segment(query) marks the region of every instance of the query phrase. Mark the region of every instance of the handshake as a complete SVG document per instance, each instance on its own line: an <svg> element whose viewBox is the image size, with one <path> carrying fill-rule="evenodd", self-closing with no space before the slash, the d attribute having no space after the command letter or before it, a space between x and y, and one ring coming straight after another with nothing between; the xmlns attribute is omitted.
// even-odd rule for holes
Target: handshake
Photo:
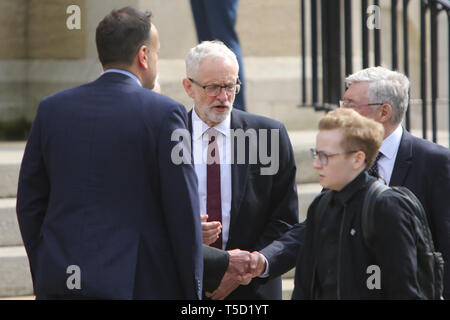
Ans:
<svg viewBox="0 0 450 320"><path fill-rule="evenodd" d="M218 288L212 293L206 291L205 295L214 300L223 300L240 285L248 285L253 278L262 275L266 268L266 259L262 254L256 251L250 252L238 249L227 251L229 255L229 262L228 267L222 279Z"/></svg>
<svg viewBox="0 0 450 320"><path fill-rule="evenodd" d="M250 252L238 249L228 251L229 257L228 267L218 288L213 292L206 292L206 296L214 300L223 300L241 284L246 285L250 283L254 277L260 276L266 268L266 260L262 254L256 251ZM201 219L202 223L202 229L203 243L209 245L215 241L216 241L222 231L222 226L220 222L216 221L207 222L208 215L204 215Z"/></svg>
<svg viewBox="0 0 450 320"><path fill-rule="evenodd" d="M262 254L256 251L252 252L237 249L227 251L229 255L229 262L228 267L224 275L218 288L212 293L206 291L205 295L214 300L223 300L240 285L247 285L251 282L252 278L259 276L264 273L266 266L266 259ZM220 222L216 221L207 221L208 215L202 215L201 219L203 244L209 245L215 242L222 230L222 226Z"/></svg>

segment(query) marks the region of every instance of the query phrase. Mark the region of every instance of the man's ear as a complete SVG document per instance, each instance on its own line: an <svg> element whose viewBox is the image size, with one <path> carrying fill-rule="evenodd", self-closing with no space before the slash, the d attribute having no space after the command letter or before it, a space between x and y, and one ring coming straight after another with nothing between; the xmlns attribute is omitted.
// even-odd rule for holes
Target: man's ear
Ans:
<svg viewBox="0 0 450 320"><path fill-rule="evenodd" d="M362 151L360 150L355 153L353 157L353 168L356 170L358 170L366 165L366 154Z"/></svg>
<svg viewBox="0 0 450 320"><path fill-rule="evenodd" d="M146 45L142 45L139 49L137 55L138 65L145 70L147 70L149 67L149 57L148 59L149 53L149 49Z"/></svg>
<svg viewBox="0 0 450 320"><path fill-rule="evenodd" d="M392 107L390 104L386 103L384 103L378 110L378 114L379 122L384 123L388 122L391 120L392 114Z"/></svg>
<svg viewBox="0 0 450 320"><path fill-rule="evenodd" d="M184 79L183 79L182 83L184 87L186 92L190 98L194 99L194 95L193 86L192 82L187 78L186 78Z"/></svg>

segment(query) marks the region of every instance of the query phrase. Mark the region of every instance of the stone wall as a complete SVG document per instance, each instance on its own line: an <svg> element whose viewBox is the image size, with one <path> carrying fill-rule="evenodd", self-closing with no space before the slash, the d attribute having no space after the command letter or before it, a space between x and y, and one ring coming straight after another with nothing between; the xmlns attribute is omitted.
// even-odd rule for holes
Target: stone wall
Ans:
<svg viewBox="0 0 450 320"><path fill-rule="evenodd" d="M40 99L50 94L97 78L102 72L95 45L95 30L98 23L111 9L130 5L140 9L152 11L161 38L161 79L165 84L166 94L188 103L179 82L184 74L182 63L188 49L196 44L196 36L189 1L183 0L1 0L0 5L0 40L2 44L0 48L0 139L2 123L22 117L32 122ZM304 116L307 112L298 112L295 107L300 98L300 0L240 0L237 27L244 54L244 65L248 79L248 98L249 110L285 121L292 128L299 128L310 123L309 118ZM419 97L420 75L419 11L414 1L410 3L410 74L412 85L411 95L414 100ZM439 35L440 50L439 59L441 71L439 75L441 106L443 113L447 112L448 86L448 50L447 22L445 14L441 14L439 21L442 30ZM381 21L382 35L382 60L384 66L390 66L390 27L390 0L380 0L382 17ZM67 30L66 21L69 16L66 12L67 7L74 4L81 8L81 29ZM354 22L354 70L359 70L361 62L361 26ZM420 125L420 105L413 100L413 123ZM360 12L359 1L355 1L353 11L355 22ZM448 126L447 113L439 117L440 127ZM310 60L310 51L307 51L306 61ZM401 19L401 5L397 15ZM403 65L400 56L399 65Z"/></svg>

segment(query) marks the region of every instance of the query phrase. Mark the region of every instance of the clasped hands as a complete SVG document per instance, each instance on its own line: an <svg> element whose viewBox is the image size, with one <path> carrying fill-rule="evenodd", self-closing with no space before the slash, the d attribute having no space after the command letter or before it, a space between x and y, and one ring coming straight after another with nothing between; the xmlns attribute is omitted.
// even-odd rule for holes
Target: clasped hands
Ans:
<svg viewBox="0 0 450 320"><path fill-rule="evenodd" d="M263 255L257 251L251 252L238 249L227 251L229 254L229 264L218 288L213 293L206 292L206 296L214 300L223 300L240 285L248 285L254 277L260 276L266 270L266 261ZM203 243L207 245L215 242L220 234L222 226L218 221L207 222L207 215L201 216L202 226Z"/></svg>

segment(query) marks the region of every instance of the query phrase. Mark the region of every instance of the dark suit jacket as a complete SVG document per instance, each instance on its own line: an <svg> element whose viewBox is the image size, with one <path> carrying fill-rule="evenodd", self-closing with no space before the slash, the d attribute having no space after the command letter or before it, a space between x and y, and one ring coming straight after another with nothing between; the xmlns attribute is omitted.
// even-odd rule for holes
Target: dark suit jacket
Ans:
<svg viewBox="0 0 450 320"><path fill-rule="evenodd" d="M203 263L196 175L192 165L175 165L171 160L171 151L177 142L171 141L172 130L187 127L187 113L182 105L166 97L140 87L133 79L119 73L106 73L94 82L61 92L46 98L41 101L26 147L20 173L17 200L17 215L24 243L29 259L36 298L91 297L105 299L197 299L201 297ZM66 282L70 275L65 272L70 265L77 265L81 272L81 289L68 290Z"/></svg>
<svg viewBox="0 0 450 320"><path fill-rule="evenodd" d="M450 150L441 146L413 136L405 130L404 131L399 148L390 182L390 186L404 186L411 190L418 198L421 202L429 219L430 226L433 236L436 250L442 252L445 264L444 273L444 297L450 300Z"/></svg>
<svg viewBox="0 0 450 320"><path fill-rule="evenodd" d="M226 251L217 249L213 247L207 245L203 245L204 268L203 281L203 288L205 292L212 292L217 289L228 267L229 263L229 253Z"/></svg>
<svg viewBox="0 0 450 320"><path fill-rule="evenodd" d="M233 109L231 113L231 129L241 129L245 132L250 129L254 129L257 135L257 140L245 139L245 149L246 157L243 165L237 162L238 153L238 143L234 143L234 161L232 165L232 197L229 235L226 250L238 249L251 251L260 250L289 230L298 220L298 199L295 179L296 175L296 166L292 147L284 125L275 120ZM260 175L260 168L270 166L261 164L258 157L257 163L250 163L248 154L251 149L250 144L255 143L252 147L256 147L260 142L260 129L267 129L269 134L271 129L279 129L279 139L275 142L279 144L279 171L273 175ZM230 295L228 299L281 299L281 278L277 277L273 279L263 279L255 278L248 286L240 286ZM265 146L267 150L271 150L271 141L270 135ZM192 132L191 114L192 110L189 114L190 128Z"/></svg>

